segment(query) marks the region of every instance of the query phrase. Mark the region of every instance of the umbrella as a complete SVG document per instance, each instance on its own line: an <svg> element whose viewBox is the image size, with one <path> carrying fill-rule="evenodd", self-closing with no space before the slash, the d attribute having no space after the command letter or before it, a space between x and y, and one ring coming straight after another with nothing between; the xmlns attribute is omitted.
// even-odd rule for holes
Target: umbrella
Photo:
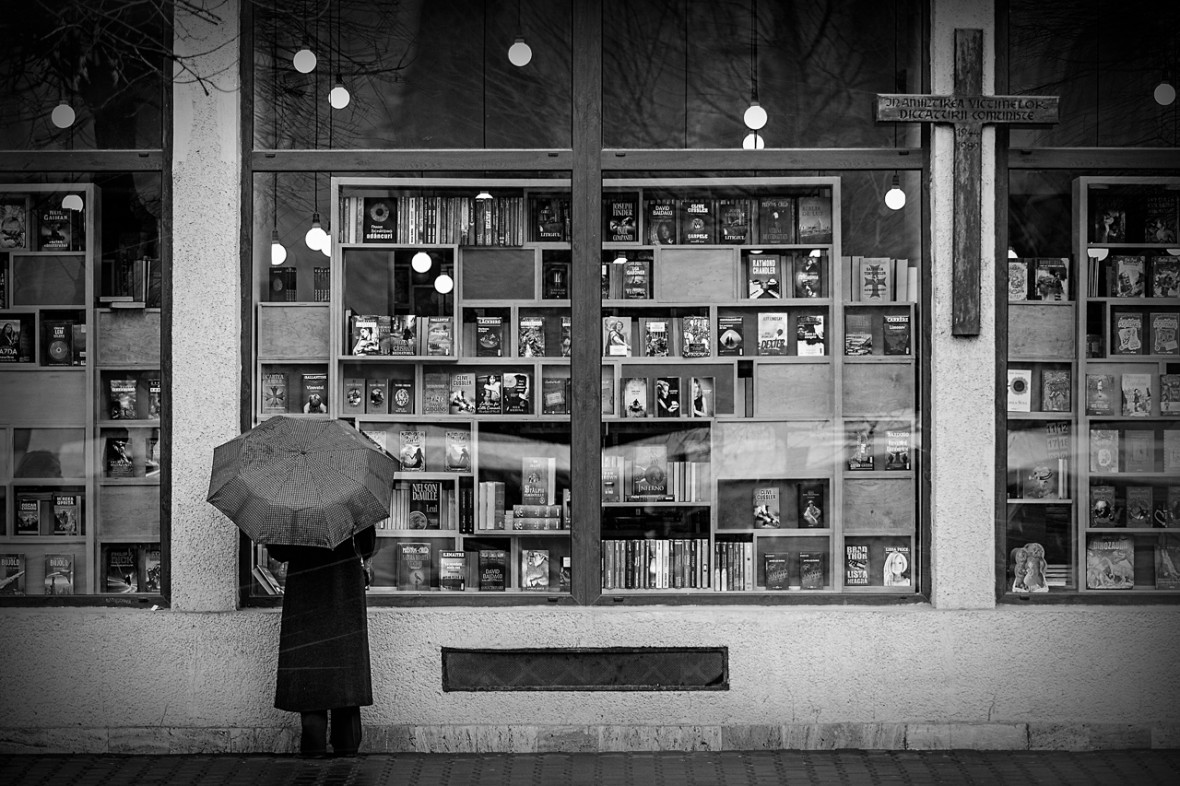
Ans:
<svg viewBox="0 0 1180 786"><path fill-rule="evenodd" d="M360 530L388 517L397 461L351 425L338 420L274 416L245 433L215 448L207 500L228 516L250 539L263 544L301 545L334 548Z"/></svg>

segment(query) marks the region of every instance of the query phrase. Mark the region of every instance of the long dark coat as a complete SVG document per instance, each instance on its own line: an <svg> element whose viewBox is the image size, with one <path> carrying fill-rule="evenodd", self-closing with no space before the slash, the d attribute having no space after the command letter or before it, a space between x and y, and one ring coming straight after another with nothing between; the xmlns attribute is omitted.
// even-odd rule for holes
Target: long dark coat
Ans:
<svg viewBox="0 0 1180 786"><path fill-rule="evenodd" d="M268 551L277 560L289 562L283 601L275 701L277 709L299 712L372 705L372 696L364 569L359 556L370 557L376 548L375 530L370 526L333 550L299 546L269 546Z"/></svg>

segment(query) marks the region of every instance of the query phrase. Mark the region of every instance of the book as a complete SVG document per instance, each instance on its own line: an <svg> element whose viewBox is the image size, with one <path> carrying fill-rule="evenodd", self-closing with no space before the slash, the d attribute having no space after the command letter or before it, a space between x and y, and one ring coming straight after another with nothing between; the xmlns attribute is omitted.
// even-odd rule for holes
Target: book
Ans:
<svg viewBox="0 0 1180 786"><path fill-rule="evenodd" d="M262 414L284 414L288 412L288 399L287 376L284 372L265 372L262 376Z"/></svg>
<svg viewBox="0 0 1180 786"><path fill-rule="evenodd" d="M885 355L890 356L911 355L911 325L909 312L900 314L885 314L883 322L883 350Z"/></svg>
<svg viewBox="0 0 1180 786"><path fill-rule="evenodd" d="M21 596L26 594L26 556L22 553L2 553L0 557L0 596Z"/></svg>
<svg viewBox="0 0 1180 786"><path fill-rule="evenodd" d="M301 375L302 383L302 410L305 414L312 413L328 413L327 372L308 372Z"/></svg>
<svg viewBox="0 0 1180 786"><path fill-rule="evenodd" d="M27 248L28 240L28 206L26 198L9 196L0 198L0 250L7 250L14 249L19 250ZM6 307L6 303L0 301L0 307Z"/></svg>
<svg viewBox="0 0 1180 786"><path fill-rule="evenodd" d="M503 357L503 317L496 315L476 316L475 335L477 357Z"/></svg>
<svg viewBox="0 0 1180 786"><path fill-rule="evenodd" d="M637 258L628 260L623 266L623 299L652 299L651 271L652 259Z"/></svg>
<svg viewBox="0 0 1180 786"><path fill-rule="evenodd" d="M542 380L541 398L542 402L542 414L549 415L570 414L569 403L570 397L569 393L570 377L544 376Z"/></svg>
<svg viewBox="0 0 1180 786"><path fill-rule="evenodd" d="M438 581L440 591L464 591L466 587L467 573L468 568L466 551L442 550L439 554Z"/></svg>
<svg viewBox="0 0 1180 786"><path fill-rule="evenodd" d="M796 202L794 197L786 196L760 198L758 206L758 242L766 244L794 244L796 240Z"/></svg>
<svg viewBox="0 0 1180 786"><path fill-rule="evenodd" d="M1034 265L1034 272L1033 291L1037 300L1066 302L1070 300L1070 289L1069 258L1036 258Z"/></svg>
<svg viewBox="0 0 1180 786"><path fill-rule="evenodd" d="M1008 296L1008 302L1021 302L1029 299L1029 289L1030 269L1029 260L1024 258L1009 258L1007 262L1008 272L1007 276Z"/></svg>
<svg viewBox="0 0 1180 786"><path fill-rule="evenodd" d="M45 554L44 561L44 595L74 595L74 554Z"/></svg>
<svg viewBox="0 0 1180 786"><path fill-rule="evenodd" d="M1041 371L1041 410L1048 412L1069 412L1072 408L1072 394L1071 371L1067 369L1046 369Z"/></svg>
<svg viewBox="0 0 1180 786"><path fill-rule="evenodd" d="M1171 590L1180 589L1180 541L1165 536L1160 538L1154 546L1155 589Z"/></svg>
<svg viewBox="0 0 1180 786"><path fill-rule="evenodd" d="M450 380L447 372L428 372L423 373L423 389L422 410L423 414L448 414L450 407Z"/></svg>
<svg viewBox="0 0 1180 786"><path fill-rule="evenodd" d="M1155 376L1150 373L1123 373L1120 380L1122 405L1121 410L1123 416L1140 417L1149 417L1152 413L1152 384Z"/></svg>
<svg viewBox="0 0 1180 786"><path fill-rule="evenodd" d="M675 245L677 241L676 206L674 198L647 198L644 203L645 235L649 245Z"/></svg>
<svg viewBox="0 0 1180 786"><path fill-rule="evenodd" d="M790 588L790 555L785 553L768 553L763 556L763 570L766 590L786 590Z"/></svg>
<svg viewBox="0 0 1180 786"><path fill-rule="evenodd" d="M655 417L659 418L676 417L681 416L681 377L673 376L671 377L660 377L655 379L655 399L654 403Z"/></svg>
<svg viewBox="0 0 1180 786"><path fill-rule="evenodd" d="M607 357L628 357L632 356L631 331L631 316L607 316L603 318L603 355Z"/></svg>
<svg viewBox="0 0 1180 786"><path fill-rule="evenodd" d="M826 244L832 242L832 199L830 193L799 196L796 201L797 231L797 243L802 244Z"/></svg>
<svg viewBox="0 0 1180 786"><path fill-rule="evenodd" d="M632 470L626 501L662 501L668 498L668 451L666 443L637 443L632 450L631 457Z"/></svg>
<svg viewBox="0 0 1180 786"><path fill-rule="evenodd" d="M1122 509L1116 506L1116 490L1113 485L1103 484L1092 484L1089 490L1089 527L1094 528L1107 528L1123 526L1122 515Z"/></svg>
<svg viewBox="0 0 1180 786"><path fill-rule="evenodd" d="M388 380L384 378L366 378L365 383L365 389L364 410L366 414L387 414L389 410L389 403Z"/></svg>
<svg viewBox="0 0 1180 786"><path fill-rule="evenodd" d="M886 450L884 470L889 471L907 471L911 469L911 433L909 429L887 429L885 433Z"/></svg>
<svg viewBox="0 0 1180 786"><path fill-rule="evenodd" d="M444 470L451 472L467 472L471 470L470 441L470 433L465 430L446 430L445 438Z"/></svg>
<svg viewBox="0 0 1180 786"><path fill-rule="evenodd" d="M148 399L147 406L147 418L157 418L161 417L162 409L162 396L161 379L158 377L150 377L147 382Z"/></svg>
<svg viewBox="0 0 1180 786"><path fill-rule="evenodd" d="M779 255L773 254L752 254L749 258L749 273L747 279L747 299L779 299L783 297L782 278Z"/></svg>
<svg viewBox="0 0 1180 786"><path fill-rule="evenodd" d="M568 556L562 556L559 569L558 588L558 592L569 593L572 589L572 557Z"/></svg>
<svg viewBox="0 0 1180 786"><path fill-rule="evenodd" d="M753 496L753 528L780 528L782 524L780 502L780 489L776 486L754 487Z"/></svg>
<svg viewBox="0 0 1180 786"><path fill-rule="evenodd" d="M824 266L820 257L808 255L796 257L793 268L793 293L795 298L820 298L825 295Z"/></svg>
<svg viewBox="0 0 1180 786"><path fill-rule="evenodd" d="M330 267L324 266L315 266L313 269L313 302L330 302Z"/></svg>
<svg viewBox="0 0 1180 786"><path fill-rule="evenodd" d="M714 244L718 242L716 227L716 206L714 200L706 197L689 197L678 200L679 237L680 243L686 245L703 245Z"/></svg>
<svg viewBox="0 0 1180 786"><path fill-rule="evenodd" d="M153 593L161 593L161 551L158 544L140 545L138 554L139 562L140 592Z"/></svg>
<svg viewBox="0 0 1180 786"><path fill-rule="evenodd" d="M689 417L711 417L716 414L714 396L715 381L713 377L695 377L690 377Z"/></svg>
<svg viewBox="0 0 1180 786"><path fill-rule="evenodd" d="M845 543L844 586L869 586L869 548L867 544L855 544Z"/></svg>
<svg viewBox="0 0 1180 786"><path fill-rule="evenodd" d="M560 325L561 331L559 348L561 357L571 357L572 349L572 317L565 315L560 315Z"/></svg>
<svg viewBox="0 0 1180 786"><path fill-rule="evenodd" d="M648 380L643 377L629 377L621 379L621 387L622 397L621 410L625 418L646 418L652 416L652 409L649 399Z"/></svg>
<svg viewBox="0 0 1180 786"><path fill-rule="evenodd" d="M50 319L43 319L42 322L45 342L43 364L47 366L68 366L73 364L72 329L74 322L70 320Z"/></svg>
<svg viewBox="0 0 1180 786"><path fill-rule="evenodd" d="M1123 455L1121 467L1121 472L1149 473L1154 471L1154 457L1155 449L1154 432L1150 430L1143 430L1127 429L1122 433Z"/></svg>
<svg viewBox="0 0 1180 786"><path fill-rule="evenodd" d="M570 212L569 200L563 197L551 196L535 196L530 199L530 208L533 227L533 240L541 242L563 242L569 240L568 223Z"/></svg>
<svg viewBox="0 0 1180 786"><path fill-rule="evenodd" d="M801 481L798 487L798 498L797 502L798 514L798 525L802 528L823 528L827 527L824 514L825 506L825 484L821 481Z"/></svg>
<svg viewBox="0 0 1180 786"><path fill-rule="evenodd" d="M54 493L52 497L52 534L59 536L77 536L83 534L81 527L81 512L78 494Z"/></svg>
<svg viewBox="0 0 1180 786"><path fill-rule="evenodd" d="M429 591L432 584L432 554L433 548L431 542L397 542L395 548L397 571L397 589L404 591Z"/></svg>
<svg viewBox="0 0 1180 786"><path fill-rule="evenodd" d="M1086 586L1090 589L1131 589L1135 586L1134 568L1135 544L1131 537L1110 535L1091 535L1086 542Z"/></svg>
<svg viewBox="0 0 1180 786"><path fill-rule="evenodd" d="M1146 263L1144 255L1123 255L1111 255L1111 263L1115 278L1111 296L1121 298L1143 298L1146 293Z"/></svg>
<svg viewBox="0 0 1180 786"><path fill-rule="evenodd" d="M1090 459L1090 472L1095 473L1117 473L1119 469L1119 433L1116 429L1096 428L1091 428L1089 435Z"/></svg>
<svg viewBox="0 0 1180 786"><path fill-rule="evenodd" d="M269 281L268 298L270 302L293 302L297 300L297 268L293 266L281 266L269 268ZM133 298L137 296L133 294Z"/></svg>
<svg viewBox="0 0 1180 786"><path fill-rule="evenodd" d="M1180 297L1180 258L1168 255L1155 255L1150 258L1150 272L1151 296L1155 298L1173 298Z"/></svg>
<svg viewBox="0 0 1180 786"><path fill-rule="evenodd" d="M1115 411L1115 386L1113 374L1087 373L1086 380L1086 415L1113 415Z"/></svg>
<svg viewBox="0 0 1180 786"><path fill-rule="evenodd" d="M1178 236L1178 222L1180 218L1178 211L1179 200L1174 192L1146 194L1142 199L1142 213L1143 243L1175 244Z"/></svg>
<svg viewBox="0 0 1180 786"><path fill-rule="evenodd" d="M826 354L825 328L825 316L820 314L799 314L796 319L796 355L801 356L822 356Z"/></svg>
<svg viewBox="0 0 1180 786"><path fill-rule="evenodd" d="M478 554L477 570L478 578L478 586L480 591L505 591L507 584L507 569L508 551L501 549L479 549Z"/></svg>
<svg viewBox="0 0 1180 786"><path fill-rule="evenodd" d="M1151 486L1127 486L1125 493L1126 526L1132 528L1151 528L1153 521L1153 494Z"/></svg>
<svg viewBox="0 0 1180 786"><path fill-rule="evenodd" d="M866 423L850 428L848 432L847 451L847 468L851 471L870 471L875 469L874 434L874 428Z"/></svg>
<svg viewBox="0 0 1180 786"><path fill-rule="evenodd" d="M1122 198L1115 195L1101 195L1092 198L1091 218L1092 222L1092 242L1101 243L1117 243L1126 241L1126 211Z"/></svg>
<svg viewBox="0 0 1180 786"><path fill-rule="evenodd" d="M752 221L751 211L752 207L751 199L746 198L721 198L717 204L717 228L718 237L717 242L724 244L745 244L751 241L752 237L751 225Z"/></svg>
<svg viewBox="0 0 1180 786"><path fill-rule="evenodd" d="M501 410L503 414L519 415L532 413L533 409L532 403L531 374L527 372L504 372L502 376L501 391Z"/></svg>
<svg viewBox="0 0 1180 786"><path fill-rule="evenodd" d="M39 496L28 494L16 494L16 514L14 534L19 536L26 535L35 536L41 534L41 500Z"/></svg>
<svg viewBox="0 0 1180 786"><path fill-rule="evenodd" d="M427 316L425 320L426 340L425 354L429 356L438 356L449 357L455 355L454 324L451 316Z"/></svg>
<svg viewBox="0 0 1180 786"><path fill-rule="evenodd" d="M603 242L616 242L633 243L638 241L638 195L634 193L610 194L603 199Z"/></svg>
<svg viewBox="0 0 1180 786"><path fill-rule="evenodd" d="M526 456L521 459L521 505L555 505L557 497L556 486L556 458L540 456Z"/></svg>
<svg viewBox="0 0 1180 786"><path fill-rule="evenodd" d="M111 378L108 382L108 417L113 420L137 418L137 380L133 378Z"/></svg>
<svg viewBox="0 0 1180 786"><path fill-rule="evenodd" d="M709 357L711 353L711 336L710 321L708 315L685 315L680 319L681 329L681 356L685 358L694 358Z"/></svg>
<svg viewBox="0 0 1180 786"><path fill-rule="evenodd" d="M361 228L361 243L391 243L396 241L397 219L397 201L391 197L364 197L362 202L363 210Z"/></svg>
<svg viewBox="0 0 1180 786"><path fill-rule="evenodd" d="M134 467L129 437L125 436L107 436L104 442L104 460L105 476L109 478L128 478L134 476Z"/></svg>
<svg viewBox="0 0 1180 786"><path fill-rule="evenodd" d="M873 317L869 312L858 311L845 311L845 348L844 355L849 356L867 356L873 354L873 334L872 329Z"/></svg>
<svg viewBox="0 0 1180 786"><path fill-rule="evenodd" d="M641 323L643 335L643 356L648 357L669 357L669 341L670 337L669 320L662 318L641 318Z"/></svg>
<svg viewBox="0 0 1180 786"><path fill-rule="evenodd" d="M893 301L893 276L891 264L892 260L886 257L860 257L857 276L859 300L863 302L871 302L880 303Z"/></svg>
<svg viewBox="0 0 1180 786"><path fill-rule="evenodd" d="M157 477L160 472L160 428L153 428L150 433L146 441L146 447L144 463L145 477Z"/></svg>
<svg viewBox="0 0 1180 786"><path fill-rule="evenodd" d="M480 414L502 414L503 395L503 375L498 372L489 372L476 375L475 404L475 411Z"/></svg>
<svg viewBox="0 0 1180 786"><path fill-rule="evenodd" d="M824 552L803 551L799 553L800 581L801 589L821 589L825 586L824 569Z"/></svg>
<svg viewBox="0 0 1180 786"><path fill-rule="evenodd" d="M409 484L409 500L407 516L408 528L419 530L423 529L434 530L440 529L442 525L442 480L411 480Z"/></svg>
<svg viewBox="0 0 1180 786"><path fill-rule="evenodd" d="M1008 384L1007 389L1007 411L1012 412L1031 412L1031 369L1023 368L1008 368L1007 373Z"/></svg>
<svg viewBox="0 0 1180 786"><path fill-rule="evenodd" d="M569 299L569 283L570 263L562 259L545 259L542 266L542 299L557 300L564 300Z"/></svg>
<svg viewBox="0 0 1180 786"><path fill-rule="evenodd" d="M719 315L717 319L717 355L722 356L744 356L744 321L742 316L736 315Z"/></svg>
<svg viewBox="0 0 1180 786"><path fill-rule="evenodd" d="M418 354L418 321L416 315L408 314L399 314L389 316L390 329L387 339L383 333L381 320L379 320L379 331L381 343L381 355L413 356Z"/></svg>
<svg viewBox="0 0 1180 786"><path fill-rule="evenodd" d="M449 408L449 414L474 414L476 410L476 381L475 374L471 372L453 372L450 377L448 398Z"/></svg>
<svg viewBox="0 0 1180 786"><path fill-rule="evenodd" d="M138 555L137 550L134 546L112 545L104 545L102 549L104 566L103 593L134 593L139 591L138 572Z"/></svg>
<svg viewBox="0 0 1180 786"><path fill-rule="evenodd" d="M83 211L76 211L61 207L61 196L51 196L38 207L37 215L38 233L38 251L80 251L85 248L84 223L85 217Z"/></svg>
<svg viewBox="0 0 1180 786"><path fill-rule="evenodd" d="M787 312L758 312L758 355L764 355L779 356L787 354L787 342L789 318Z"/></svg>
<svg viewBox="0 0 1180 786"><path fill-rule="evenodd" d="M522 549L520 555L521 565L520 582L522 590L548 591L550 587L550 561L548 549Z"/></svg>
<svg viewBox="0 0 1180 786"><path fill-rule="evenodd" d="M883 569L883 585L887 587L894 586L911 586L911 570L910 549L908 545L886 545L884 549L885 557Z"/></svg>
<svg viewBox="0 0 1180 786"><path fill-rule="evenodd" d="M601 459L601 502L623 502L622 484L623 468L622 456L617 453L609 453L603 452Z"/></svg>
<svg viewBox="0 0 1180 786"><path fill-rule="evenodd" d="M389 412L393 414L404 415L414 414L414 379L391 379L388 383Z"/></svg>
<svg viewBox="0 0 1180 786"><path fill-rule="evenodd" d="M1110 349L1112 355L1140 355L1145 353L1144 334L1144 313L1137 311L1112 310L1111 315L1112 333Z"/></svg>
<svg viewBox="0 0 1180 786"><path fill-rule="evenodd" d="M1180 327L1180 313L1174 312L1151 312L1149 316L1150 334L1150 355L1180 355L1180 341L1178 341L1178 327Z"/></svg>
<svg viewBox="0 0 1180 786"><path fill-rule="evenodd" d="M399 431L398 457L400 464L400 472L427 472L426 449L426 432L422 430L414 430L404 429Z"/></svg>
<svg viewBox="0 0 1180 786"><path fill-rule="evenodd" d="M518 332L518 357L542 357L546 356L545 317L540 315L521 315L519 319Z"/></svg>

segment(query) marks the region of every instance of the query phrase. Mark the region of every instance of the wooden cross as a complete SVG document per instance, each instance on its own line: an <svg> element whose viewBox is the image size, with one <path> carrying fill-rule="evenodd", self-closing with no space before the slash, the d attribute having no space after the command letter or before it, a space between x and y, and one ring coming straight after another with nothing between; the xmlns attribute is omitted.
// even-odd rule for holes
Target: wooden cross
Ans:
<svg viewBox="0 0 1180 786"><path fill-rule="evenodd" d="M983 125L1049 124L1058 122L1058 96L987 96L982 94L982 31L977 29L955 29L955 93L951 95L878 94L876 98L876 120L886 122L926 122L953 125L955 133L954 162L954 263L952 297L952 335L966 337L980 335L980 238L981 208L980 185L982 175L981 138Z"/></svg>

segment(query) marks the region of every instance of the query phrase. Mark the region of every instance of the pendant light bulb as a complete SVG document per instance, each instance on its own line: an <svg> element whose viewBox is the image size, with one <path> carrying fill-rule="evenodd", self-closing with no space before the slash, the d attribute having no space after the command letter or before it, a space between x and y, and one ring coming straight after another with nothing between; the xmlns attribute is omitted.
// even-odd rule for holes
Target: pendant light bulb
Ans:
<svg viewBox="0 0 1180 786"><path fill-rule="evenodd" d="M317 64L317 58L305 42L301 48L293 55L293 64L296 70L300 73L307 74L312 72L315 68Z"/></svg>
<svg viewBox="0 0 1180 786"><path fill-rule="evenodd" d="M490 194L486 189L481 189L474 198L477 200L483 201L490 200L493 198Z"/></svg>
<svg viewBox="0 0 1180 786"><path fill-rule="evenodd" d="M1169 79L1165 76L1156 87L1154 91L1154 98L1157 103L1162 106L1169 106L1176 100L1176 91Z"/></svg>
<svg viewBox="0 0 1180 786"><path fill-rule="evenodd" d="M517 67L522 67L526 65L531 61L532 55L531 49L522 36L517 36L514 43L510 47L508 51L508 57L510 62Z"/></svg>
<svg viewBox="0 0 1180 786"><path fill-rule="evenodd" d="M424 273L430 270L432 264L432 260L429 254L424 251L419 251L412 256L411 265L413 270L419 273Z"/></svg>
<svg viewBox="0 0 1180 786"><path fill-rule="evenodd" d="M79 211L83 210L84 204L81 196L77 194L67 194L63 199L61 205L63 209L75 211Z"/></svg>
<svg viewBox="0 0 1180 786"><path fill-rule="evenodd" d="M305 244L312 250L320 250L327 236L320 223L320 213L314 212L312 218L312 222L311 226L305 235Z"/></svg>
<svg viewBox="0 0 1180 786"><path fill-rule="evenodd" d="M272 230L271 257L271 266L281 265L287 258L287 251L280 241L277 229Z"/></svg>
<svg viewBox="0 0 1180 786"><path fill-rule="evenodd" d="M1007 258L1011 259L1015 259L1019 258L1017 253L1015 249L1009 245L1007 253Z"/></svg>
<svg viewBox="0 0 1180 786"><path fill-rule="evenodd" d="M763 149L765 144L763 138L756 131L752 131L743 139L743 149L751 150L756 149Z"/></svg>
<svg viewBox="0 0 1180 786"><path fill-rule="evenodd" d="M332 238L329 231L325 231L325 234L322 240L322 244L320 250L323 255L330 258L332 251Z"/></svg>
<svg viewBox="0 0 1180 786"><path fill-rule="evenodd" d="M338 110L346 108L350 102L351 97L349 92L344 85L341 77L338 75L335 85L331 90L329 94L329 103L333 108Z"/></svg>
<svg viewBox="0 0 1180 786"><path fill-rule="evenodd" d="M891 210L898 210L905 206L906 200L905 192L901 189L898 176L894 174L892 180L892 185L885 195L885 203Z"/></svg>
<svg viewBox="0 0 1180 786"><path fill-rule="evenodd" d="M448 294L453 290L454 284L453 278L447 273L443 272L434 280L434 288L441 294Z"/></svg>
<svg viewBox="0 0 1180 786"><path fill-rule="evenodd" d="M63 99L51 112L51 121L57 128L64 129L71 127L74 123L76 119L76 113L66 100Z"/></svg>
<svg viewBox="0 0 1180 786"><path fill-rule="evenodd" d="M766 124L768 120L768 116L765 110L760 105L757 100L753 100L750 105L745 111L743 118L746 127L753 131L757 131L763 128Z"/></svg>

